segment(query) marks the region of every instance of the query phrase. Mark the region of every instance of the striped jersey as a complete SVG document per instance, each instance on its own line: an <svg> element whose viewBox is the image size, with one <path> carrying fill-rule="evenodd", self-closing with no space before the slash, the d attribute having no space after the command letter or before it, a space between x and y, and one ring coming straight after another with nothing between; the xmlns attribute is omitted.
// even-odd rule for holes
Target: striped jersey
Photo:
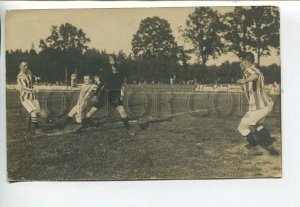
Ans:
<svg viewBox="0 0 300 207"><path fill-rule="evenodd" d="M17 77L18 89L19 87L20 94L20 98L22 102L26 100L33 100L36 98L33 92L33 78L32 73L28 70L26 73L20 72Z"/></svg>
<svg viewBox="0 0 300 207"><path fill-rule="evenodd" d="M258 75L258 79L244 83L244 90L247 100L249 104L249 111L255 111L266 107L272 102L270 98L265 94L264 87L264 77L260 70L256 68L253 66L250 67L245 69L244 72L244 80L253 74L257 74Z"/></svg>
<svg viewBox="0 0 300 207"><path fill-rule="evenodd" d="M84 105L87 99L90 98L95 95L95 93L97 89L97 85L93 84L83 84L81 87L81 88L78 99L77 103L81 105Z"/></svg>

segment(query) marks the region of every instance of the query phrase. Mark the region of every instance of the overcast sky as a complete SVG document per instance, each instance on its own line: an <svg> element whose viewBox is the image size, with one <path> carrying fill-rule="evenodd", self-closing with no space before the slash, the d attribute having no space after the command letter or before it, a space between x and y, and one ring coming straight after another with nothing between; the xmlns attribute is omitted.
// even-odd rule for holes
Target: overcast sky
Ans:
<svg viewBox="0 0 300 207"><path fill-rule="evenodd" d="M131 42L133 35L138 29L141 20L147 17L159 16L159 17L167 20L170 24L174 35L179 45L186 44L178 31L179 26L184 26L188 15L195 10L191 7L189 8L158 8L136 9L83 9L61 10L18 10L8 12L6 18L6 49L10 50L21 49L31 49L32 42L38 51L39 41L50 35L50 29L52 25L59 25L68 22L79 28L81 28L91 40L88 46L92 48L103 49L110 53L117 52L122 50L128 55L131 51ZM220 64L226 60L233 61L238 60L234 54L227 54L222 56L217 60L210 60L207 64ZM261 65L267 65L274 63L280 64L280 58L273 53L272 56L261 59ZM221 13L232 11L234 7L214 7Z"/></svg>

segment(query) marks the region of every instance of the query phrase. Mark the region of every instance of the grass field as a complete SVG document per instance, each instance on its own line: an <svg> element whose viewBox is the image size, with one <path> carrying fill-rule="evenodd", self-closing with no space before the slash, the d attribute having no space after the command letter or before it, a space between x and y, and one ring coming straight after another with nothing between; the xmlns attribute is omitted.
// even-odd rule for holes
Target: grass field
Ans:
<svg viewBox="0 0 300 207"><path fill-rule="evenodd" d="M7 91L7 139L8 177L12 180L123 180L150 179L193 179L216 178L281 177L281 157L272 157L266 152L261 156L248 156L244 141L237 131L237 126L246 109L244 97L240 94L220 94L216 95L206 94L166 93L162 94L154 93L145 94L141 93L134 93L126 100L127 108L134 120L140 121L131 123L136 132L136 136L128 136L124 128L119 123L119 118L116 112L107 107L97 114L95 120L102 124L97 128L87 129L77 133L70 133L56 136L34 137L27 127L26 120L27 115L18 100L18 94L14 91ZM41 92L39 97L42 107L46 106L53 114L52 123L42 123L42 127L47 130L65 113L63 109L71 107L76 102L77 94L70 92L55 92L51 93ZM280 96L275 99L275 107L271 115L267 118L265 123L271 130L272 135L276 140L277 147L281 149L281 141ZM188 113L195 110L197 113ZM144 127L140 128L141 122Z"/></svg>

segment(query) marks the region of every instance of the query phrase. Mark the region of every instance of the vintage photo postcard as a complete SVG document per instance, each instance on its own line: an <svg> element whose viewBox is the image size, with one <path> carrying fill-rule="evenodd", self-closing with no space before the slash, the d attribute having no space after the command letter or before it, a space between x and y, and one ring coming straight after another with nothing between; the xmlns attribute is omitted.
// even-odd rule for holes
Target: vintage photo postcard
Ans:
<svg viewBox="0 0 300 207"><path fill-rule="evenodd" d="M130 180L240 178L280 178L282 168L281 131L281 98L280 27L279 8L272 6L248 6L244 7L209 7L97 9L23 10L7 10L5 26L6 73L7 145L7 171L9 181L66 180Z"/></svg>

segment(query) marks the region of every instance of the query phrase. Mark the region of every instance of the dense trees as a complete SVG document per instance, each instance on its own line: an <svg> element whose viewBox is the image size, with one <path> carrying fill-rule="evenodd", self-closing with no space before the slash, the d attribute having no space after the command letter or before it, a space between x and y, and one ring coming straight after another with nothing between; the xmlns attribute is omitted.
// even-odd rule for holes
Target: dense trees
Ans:
<svg viewBox="0 0 300 207"><path fill-rule="evenodd" d="M175 72L178 65L179 55L179 49L176 42L171 29L170 25L167 20L156 17L149 17L142 20L139 26L138 31L134 35L132 41L132 51L135 59L140 66L142 61L141 69L146 78L142 78L149 81L155 80L166 81Z"/></svg>
<svg viewBox="0 0 300 207"><path fill-rule="evenodd" d="M51 33L47 38L43 40L42 38L40 41L40 48L43 50L50 48L56 50L56 51L67 52L73 52L75 51L82 54L82 53L88 49L87 43L89 43L91 38L87 38L85 33L80 29L76 28L76 27L69 23L64 23L66 24L62 24L58 27L59 26L54 26L50 29Z"/></svg>
<svg viewBox="0 0 300 207"><path fill-rule="evenodd" d="M156 16L154 17L149 17L141 21L138 31L134 35L132 41L132 49L133 53L136 58L145 58L143 59L152 58L172 58L176 57L177 51L177 44L173 35L170 25L167 20L162 19Z"/></svg>
<svg viewBox="0 0 300 207"><path fill-rule="evenodd" d="M195 9L195 11L191 14L189 16L186 22L186 28L184 31L184 37L192 43L193 47L193 52L198 56L199 62L204 66L206 66L206 62L208 61L209 57L215 58L216 56L220 55L224 48L224 44L221 40L221 36L223 28L223 24L220 19L218 12L208 7L200 7Z"/></svg>
<svg viewBox="0 0 300 207"><path fill-rule="evenodd" d="M209 65L208 61L228 52L234 52L237 56L244 51L251 51L255 53L259 64L262 56L268 56L272 50L279 52L279 12L277 7L236 7L232 13L221 14L212 8L201 7L196 9L187 18L184 28L180 30L186 41L192 46L187 50L182 46L178 45L173 35L169 22L158 17L149 17L142 20L137 31L132 37L132 53L128 57L122 50L113 55L121 71L126 74L128 82L168 82L170 77L176 76L178 81L193 80L204 83L232 83L242 75L237 62L224 62L219 66ZM83 31L68 23L57 26L52 26L48 37L40 40L38 52L33 45L31 50L27 51L16 50L12 51L6 51L7 77L7 82L15 82L18 71L18 61L22 59L28 60L32 71L36 76L40 76L43 82L64 82L66 70L69 76L76 71L80 79L85 73L94 74L99 73L109 69L108 60L108 55L106 51L87 47L90 40ZM266 76L265 80L270 83L275 81L280 82L280 66L275 64L265 67L259 67ZM194 63L190 60L198 59Z"/></svg>
<svg viewBox="0 0 300 207"><path fill-rule="evenodd" d="M271 48L275 49L279 49L279 26L280 28L279 12L277 7L270 7L255 6L251 7L235 7L234 12L228 13L223 16L223 21L226 26L226 30L224 36L227 41L227 45L229 46L229 50L235 52L238 56L242 52L252 50L257 56L257 62L259 66L261 57L262 56L270 55Z"/></svg>

